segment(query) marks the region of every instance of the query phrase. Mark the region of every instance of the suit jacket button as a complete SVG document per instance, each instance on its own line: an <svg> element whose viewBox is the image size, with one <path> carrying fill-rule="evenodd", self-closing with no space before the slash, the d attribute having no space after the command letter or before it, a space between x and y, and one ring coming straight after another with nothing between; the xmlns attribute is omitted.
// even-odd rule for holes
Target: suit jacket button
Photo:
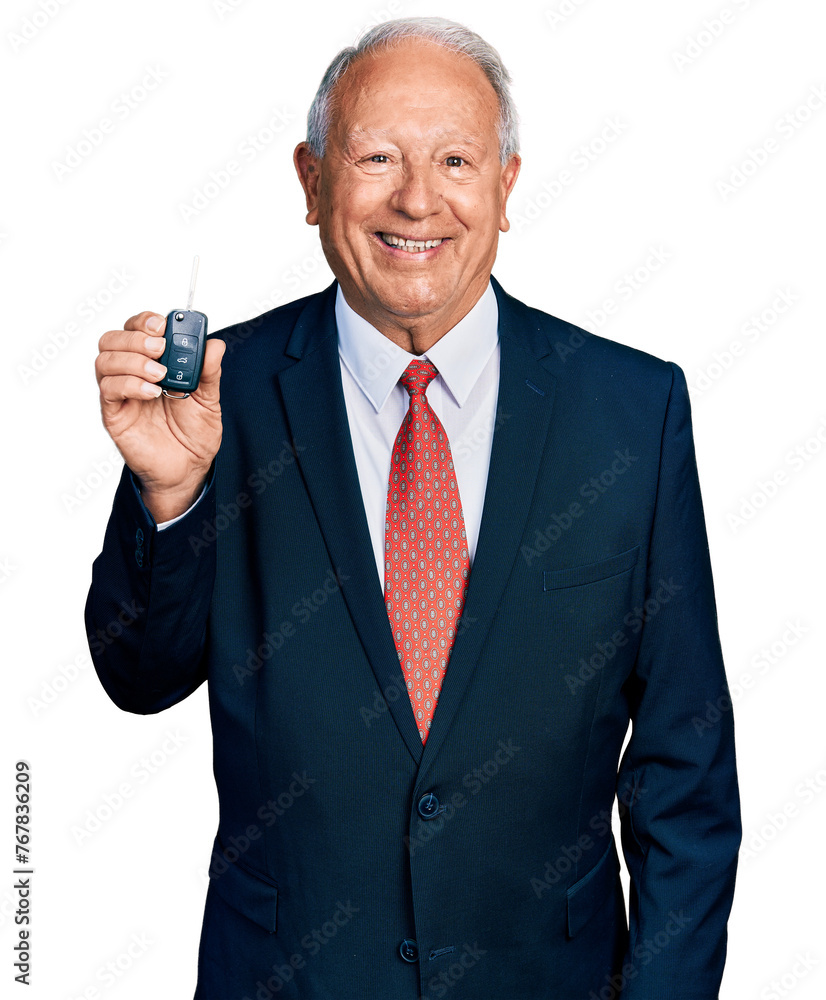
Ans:
<svg viewBox="0 0 826 1000"><path fill-rule="evenodd" d="M441 810L440 804L438 799L432 792L428 792L419 800L417 808L420 816L425 819L431 819L437 815Z"/></svg>
<svg viewBox="0 0 826 1000"><path fill-rule="evenodd" d="M412 963L416 962L418 959L418 949L416 941L412 939L405 939L401 944L399 949L401 957L407 962Z"/></svg>

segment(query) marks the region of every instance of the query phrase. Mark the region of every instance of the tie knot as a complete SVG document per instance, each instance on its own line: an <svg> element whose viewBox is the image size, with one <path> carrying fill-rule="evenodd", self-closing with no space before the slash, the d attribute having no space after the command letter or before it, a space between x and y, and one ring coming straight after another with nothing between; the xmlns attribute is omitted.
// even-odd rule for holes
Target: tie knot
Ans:
<svg viewBox="0 0 826 1000"><path fill-rule="evenodd" d="M418 393L424 393L430 383L437 374L437 370L431 361L411 361L401 376L400 381L411 395Z"/></svg>

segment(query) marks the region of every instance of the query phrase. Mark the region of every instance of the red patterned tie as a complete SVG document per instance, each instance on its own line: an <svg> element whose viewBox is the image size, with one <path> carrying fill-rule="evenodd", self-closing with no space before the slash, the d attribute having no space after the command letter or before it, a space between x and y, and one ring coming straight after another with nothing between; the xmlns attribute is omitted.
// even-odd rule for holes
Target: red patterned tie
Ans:
<svg viewBox="0 0 826 1000"><path fill-rule="evenodd" d="M449 443L444 428L427 401L426 388L438 372L429 361L411 361L400 380L410 395L410 404L395 441L391 463L387 502L385 550L385 599L396 646L422 741L426 741L465 597L470 567L463 513Z"/></svg>

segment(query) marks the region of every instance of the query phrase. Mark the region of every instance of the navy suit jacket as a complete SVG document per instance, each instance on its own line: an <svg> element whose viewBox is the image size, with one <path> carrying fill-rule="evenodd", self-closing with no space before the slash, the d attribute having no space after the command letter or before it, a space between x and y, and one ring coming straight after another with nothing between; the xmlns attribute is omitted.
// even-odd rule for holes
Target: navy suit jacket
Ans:
<svg viewBox="0 0 826 1000"><path fill-rule="evenodd" d="M715 1000L722 974L741 831L731 711L721 653L685 379L679 367L538 312L507 295L496 281L502 369L484 509L466 602L428 740L421 745L388 622L362 503L341 384L334 311L335 286L218 333L227 343L222 376L223 439L200 504L160 533L125 467L86 605L87 630L98 676L115 705L134 713L158 713L208 682L220 817L211 863L198 966L198 1000L347 1000L351 998L485 1000ZM619 800L620 846L631 878L627 918L610 816Z"/></svg>

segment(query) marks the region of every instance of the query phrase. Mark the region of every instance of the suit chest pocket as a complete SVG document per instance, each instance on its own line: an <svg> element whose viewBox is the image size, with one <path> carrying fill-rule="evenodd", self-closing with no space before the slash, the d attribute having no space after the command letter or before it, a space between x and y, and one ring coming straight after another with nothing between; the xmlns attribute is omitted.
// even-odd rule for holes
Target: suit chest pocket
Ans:
<svg viewBox="0 0 826 1000"><path fill-rule="evenodd" d="M635 547L598 562L567 568L543 571L543 588L546 592L586 586L593 583L626 573L634 568L637 562L640 546Z"/></svg>
<svg viewBox="0 0 826 1000"><path fill-rule="evenodd" d="M538 595L544 608L542 616L553 651L551 662L554 669L564 680L571 694L579 694L582 681L588 681L586 687L593 692L595 676L625 661L627 653L633 657L637 642L635 633L631 627L634 604L633 571L638 562L639 545L601 561L562 569L546 570L542 573L543 593Z"/></svg>

